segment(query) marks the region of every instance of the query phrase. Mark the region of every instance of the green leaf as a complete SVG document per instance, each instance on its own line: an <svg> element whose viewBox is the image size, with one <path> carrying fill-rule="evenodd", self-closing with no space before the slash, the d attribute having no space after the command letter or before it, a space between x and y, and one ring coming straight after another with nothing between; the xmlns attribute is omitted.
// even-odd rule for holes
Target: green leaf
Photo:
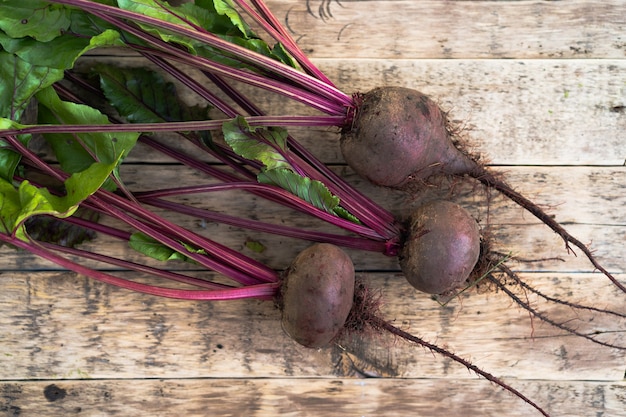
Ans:
<svg viewBox="0 0 626 417"><path fill-rule="evenodd" d="M120 115L132 123L154 123L169 121L181 120L179 102L171 99L176 97L175 88L172 83L167 83L155 73L146 69L138 68L129 69L112 67L108 65L101 65L94 68L94 72L100 77L100 85L108 101L113 105Z"/></svg>
<svg viewBox="0 0 626 417"><path fill-rule="evenodd" d="M131 11L167 22L176 24L191 29L195 26L202 26L195 15L188 10L197 10L192 6L188 6L185 10L172 7L163 2L158 3L153 0L118 0L118 4L120 9ZM146 32L160 37L163 41L176 43L185 46L190 52L195 53L194 41L186 37L163 30L150 25L138 23ZM177 16L184 12L182 17Z"/></svg>
<svg viewBox="0 0 626 417"><path fill-rule="evenodd" d="M21 159L20 154L8 148L5 148L2 140L0 140L0 178L6 180L12 179L15 173Z"/></svg>
<svg viewBox="0 0 626 417"><path fill-rule="evenodd" d="M329 213L333 214L357 224L361 223L358 218L351 214L345 209L339 205L340 200L337 196L333 195L330 191L322 182L302 176L288 169L279 169L267 170L258 174L257 178L260 183L275 185L288 191L316 207Z"/></svg>
<svg viewBox="0 0 626 417"><path fill-rule="evenodd" d="M96 161L106 164L116 163L128 154L136 143L139 133L130 132L110 133L96 132L71 135L65 134L45 134L44 136L51 146L63 170L69 173L79 172L84 170ZM36 94L40 104L39 115L41 123L58 124L109 124L108 118L97 110L85 105L62 101L51 87Z"/></svg>
<svg viewBox="0 0 626 417"><path fill-rule="evenodd" d="M188 259L186 256L166 246L160 242L142 233L138 232L132 234L129 240L129 246L138 252L157 260L162 261L178 260L183 261Z"/></svg>
<svg viewBox="0 0 626 417"><path fill-rule="evenodd" d="M352 222L356 224L361 224L361 222L359 219L344 208L340 206L336 206L333 210L336 215L342 218Z"/></svg>
<svg viewBox="0 0 626 417"><path fill-rule="evenodd" d="M195 4L209 11L211 16L219 16L208 24L204 21L204 28L228 41L282 62L292 67L297 67L297 63L287 52L280 43L271 47L253 32L249 26L242 18L233 4L232 0L196 0ZM206 51L201 55L223 62L228 58L224 56L220 57L213 50L196 48L200 51ZM245 64L237 63L232 65L236 65L240 67L245 67Z"/></svg>
<svg viewBox="0 0 626 417"><path fill-rule="evenodd" d="M255 38L257 37L241 17L230 1L218 0L197 0L193 3L185 3L181 5L180 9L197 16L202 27L213 34L225 36L237 36L245 38ZM199 8L202 12L194 9Z"/></svg>
<svg viewBox="0 0 626 417"><path fill-rule="evenodd" d="M266 127L251 127L243 116L239 116L223 124L224 139L234 152L245 158L260 161L264 166L263 170L257 176L257 180L261 183L275 185L286 190L318 208L358 224L360 220L339 205L339 198L333 195L330 191L322 182L302 176L293 171L282 153L287 151L288 132L284 128Z"/></svg>
<svg viewBox="0 0 626 417"><path fill-rule="evenodd" d="M230 147L239 155L245 158L259 161L269 170L280 168L289 168L289 164L281 153L286 150L286 146L288 134L286 130L282 128L255 128L250 126L244 117L239 116L223 124L223 132L225 140Z"/></svg>
<svg viewBox="0 0 626 417"><path fill-rule="evenodd" d="M271 56L280 61L294 68L298 68L298 63L287 51L281 43L276 43L271 52Z"/></svg>
<svg viewBox="0 0 626 417"><path fill-rule="evenodd" d="M53 4L43 0L1 0L0 5L2 12L2 16L0 19L0 29L13 38L19 38L28 36L43 42L49 41L61 35L70 26L70 13L72 12L63 5Z"/></svg>
<svg viewBox="0 0 626 417"><path fill-rule="evenodd" d="M46 42L42 42L33 38L27 37L16 39L10 37L0 31L0 44L4 50L17 56L29 64L63 70L71 68L74 66L76 60L86 52L99 47L108 46L123 45L119 32L112 30L107 30L93 37L81 37L70 34L65 34Z"/></svg>
<svg viewBox="0 0 626 417"><path fill-rule="evenodd" d="M35 186L24 180L17 189L13 185L13 177L0 177L0 230L4 233L15 233L17 237L24 240L28 239L24 226L24 222L34 216L46 214L58 217L64 217L71 216L83 201L98 190L115 170L133 142L131 133L122 144L127 146L120 146L117 151L112 154L103 151L106 157L95 163L93 158L83 167L71 171L72 175L63 183L64 195L57 195L52 193L45 188ZM42 92L40 96L43 102L56 108L63 112L62 103L51 88ZM9 119L0 119L0 128L14 128L23 126ZM2 168L7 171L9 162L2 160ZM63 149L61 159L72 157L64 153L68 149Z"/></svg>
<svg viewBox="0 0 626 417"><path fill-rule="evenodd" d="M119 8L139 13L184 27L193 29L199 27L230 42L295 67L296 63L280 45L272 48L255 34L241 17L230 0L197 0L193 2L186 2L177 7L153 0L118 0ZM256 70L253 65L243 62L231 55L206 44L150 25L138 23L145 31L159 37L164 41L184 46L189 52L235 68L245 68Z"/></svg>
<svg viewBox="0 0 626 417"><path fill-rule="evenodd" d="M238 12L233 5L232 1L228 0L212 0L213 5L215 10L219 15L227 17L233 25L239 29L240 33L248 37L252 36L252 33L249 27L242 19ZM200 2L206 4L209 2Z"/></svg>
<svg viewBox="0 0 626 417"><path fill-rule="evenodd" d="M101 34L108 30L119 31L118 27L91 14L75 8L70 16L71 20L69 31L71 33L84 38L90 38ZM138 44L144 44L139 39L129 33L124 32L124 39L126 42L130 42ZM98 3L105 4L110 6L117 7L116 0L98 0Z"/></svg>
<svg viewBox="0 0 626 417"><path fill-rule="evenodd" d="M196 263L191 258L179 252L174 250L155 239L141 232L137 232L132 234L129 240L129 246L136 251L159 261L170 261L175 260ZM185 249L192 253L207 254L204 250L191 247L190 245L183 243Z"/></svg>
<svg viewBox="0 0 626 417"><path fill-rule="evenodd" d="M40 90L48 87L57 81L63 78L63 70L51 68L45 66L33 65L12 54L5 51L0 51L0 90L0 117L16 120L20 120L21 115L34 95Z"/></svg>
<svg viewBox="0 0 626 417"><path fill-rule="evenodd" d="M54 195L46 189L35 186L24 180L17 189L8 181L0 178L0 230L4 233L14 233L19 238L24 240L28 239L23 223L29 218L36 215L45 214L52 215L56 217L67 217L73 214L81 202L99 189L117 165L118 161L109 164L99 163L94 163L85 170L71 175L64 183L66 194L62 196Z"/></svg>
<svg viewBox="0 0 626 417"><path fill-rule="evenodd" d="M17 224L16 219L19 217L21 206L18 190L13 186L12 182L6 180L0 177L0 232L6 234L11 234L16 224Z"/></svg>
<svg viewBox="0 0 626 417"><path fill-rule="evenodd" d="M99 75L101 87L110 104L114 106L118 113L132 123L152 123L178 121L203 120L208 118L209 107L187 107L179 97L175 85L165 81L160 74L151 70L140 68L119 68L108 65L100 65L93 69Z"/></svg>
<svg viewBox="0 0 626 417"><path fill-rule="evenodd" d="M275 185L288 191L313 205L318 208L330 213L334 213L334 209L339 205L339 198L333 195L326 187L323 183L300 175L288 169L282 169L278 168L264 171L258 174L258 181L261 183Z"/></svg>
<svg viewBox="0 0 626 417"><path fill-rule="evenodd" d="M4 179L11 182L21 159L21 155L17 152L4 140L0 138L0 178ZM7 129L18 129L25 126L6 118L0 118L0 130ZM22 143L27 144L31 137L31 135L18 135L18 138Z"/></svg>
<svg viewBox="0 0 626 417"><path fill-rule="evenodd" d="M71 68L77 59L86 52L98 47L122 44L117 31L107 30L94 36L77 36L68 33L63 35L59 32L56 36L44 42L45 38L30 37L14 38L10 32L0 32L0 77L3 81L0 85L0 117L6 117L18 121L22 112L35 93L62 79L64 74L63 70ZM45 4L41 6L39 1L35 3L46 9ZM3 17L0 22L7 22ZM27 5L34 2L28 0ZM46 26L46 31L51 30Z"/></svg>

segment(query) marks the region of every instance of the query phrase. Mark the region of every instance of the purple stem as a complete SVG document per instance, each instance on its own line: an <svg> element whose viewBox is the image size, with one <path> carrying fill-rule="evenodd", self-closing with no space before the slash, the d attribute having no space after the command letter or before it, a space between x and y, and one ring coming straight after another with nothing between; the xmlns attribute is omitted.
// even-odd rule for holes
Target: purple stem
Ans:
<svg viewBox="0 0 626 417"><path fill-rule="evenodd" d="M278 61L222 39L211 33L198 30L137 13L106 5L86 0L48 0L53 3L70 5L88 11L106 21L120 27L121 22L112 17L127 19L170 31L176 34L188 37L224 51L241 59L259 66L272 73L290 80L296 84L314 93L320 98L337 103L339 108L352 106L353 102L351 97L332 86L325 83L307 74L301 72ZM240 71L246 76L242 77L239 71L219 64L215 66L209 65L215 71L236 78L241 78L245 82L252 82L253 74ZM143 39L146 34L141 31L129 30L129 32ZM267 86L267 78L261 76L259 86ZM124 24L124 30L133 29L130 25ZM176 48L170 46L169 50L174 53ZM283 93L290 93L287 88ZM199 62L205 60L199 58Z"/></svg>
<svg viewBox="0 0 626 417"><path fill-rule="evenodd" d="M274 224L267 223L250 219L242 219L238 217L212 211L189 206L153 197L139 197L139 200L144 203L171 211L215 222L257 231L299 239L309 240L309 241L329 243L345 247L362 250L372 251L381 253L385 251L385 243L365 238L360 238L306 230Z"/></svg>
<svg viewBox="0 0 626 417"><path fill-rule="evenodd" d="M218 75L207 72L204 72L205 76L210 80L222 91L246 112L250 115L263 115L263 111L255 105L242 94L234 88ZM229 115L230 117L234 117L239 114L233 109ZM344 118L342 117L342 124Z"/></svg>
<svg viewBox="0 0 626 417"><path fill-rule="evenodd" d="M139 206L111 193L100 189L89 199L95 204L112 216L124 222L139 231L208 268L220 273L245 285L250 285L262 282L274 282L279 281L276 272L259 262L245 256L225 246L212 241L170 222ZM200 254L190 251L179 240L185 241L196 247L206 251L207 255ZM148 224L127 214L114 206L120 207L136 216L148 219L153 224Z"/></svg>
<svg viewBox="0 0 626 417"><path fill-rule="evenodd" d="M254 183L248 183L249 185L244 187L238 186L240 188L246 188L250 191L263 198L305 213L316 215L323 215L322 219L347 230L375 240L385 240L385 238L369 228L360 227L357 232L356 224L342 219L334 215L330 215L324 211L318 209L306 202L280 188L264 184ZM158 142L151 138L146 137L142 137L141 141L146 144L173 158L178 160L184 164L214 177L228 184L233 183L242 183L241 179L231 174L222 171L205 163L200 162L189 156L185 155ZM386 254L392 255L393 252L385 251ZM309 210L310 206L314 211Z"/></svg>
<svg viewBox="0 0 626 417"><path fill-rule="evenodd" d="M139 139L140 142L147 145L169 157L178 161L192 168L209 175L224 182L238 182L242 181L242 178L234 174L226 172L205 162L196 159L190 156L184 154L161 143L148 136L141 135ZM254 181L257 175L253 173L237 164L234 164L230 166L235 169L238 173L246 177L247 180Z"/></svg>
<svg viewBox="0 0 626 417"><path fill-rule="evenodd" d="M78 125L67 124L59 125L53 124L27 125L22 128L0 130L0 136L24 134L64 133L119 132L168 132L191 131L214 130L221 129L223 123L230 121L230 119L222 119L220 120L211 120L176 122L119 124L100 124ZM274 126L278 127L335 126L340 117L335 116L254 116L245 118L251 126L256 127Z"/></svg>
<svg viewBox="0 0 626 417"><path fill-rule="evenodd" d="M341 218L316 207L302 200L298 197L283 189L275 186L253 182L232 182L224 184L201 185L184 187L180 187L173 190L162 190L145 193L136 193L135 196L140 199L147 197L151 198L165 196L171 193L177 195L189 194L201 192L224 191L239 189L254 191L260 191L269 195L270 194L279 202L283 204L288 203L289 207L297 207L302 211L315 216L331 224L333 224L346 230L371 239L381 241L384 239L367 227L352 222Z"/></svg>
<svg viewBox="0 0 626 417"><path fill-rule="evenodd" d="M322 182L329 188L331 192L339 197L343 206L358 217L362 222L368 225L382 236L398 240L400 230L393 215L365 196L357 191L331 170L290 136L289 143L296 151L303 160L295 164L307 176ZM209 77L220 88L243 108L247 110L251 117L262 117L264 113L253 104L253 103L222 80ZM233 109L229 114L236 115ZM312 168L307 165L312 164Z"/></svg>
<svg viewBox="0 0 626 417"><path fill-rule="evenodd" d="M0 240L6 243L28 251L40 257L50 261L62 267L93 279L112 285L137 292L163 297L188 300L227 300L247 298L253 298L270 299L277 294L280 284L276 282L252 285L238 288L219 290L182 290L137 283L124 279L81 265L62 257L34 242L26 242L11 236L0 233Z"/></svg>
<svg viewBox="0 0 626 417"><path fill-rule="evenodd" d="M70 216L61 220L78 226L92 230L98 233L104 234L123 240L128 241L132 234L129 232L96 222L85 219L75 216ZM89 208L94 211L103 214L102 211L94 207L85 202L84 206Z"/></svg>
<svg viewBox="0 0 626 417"><path fill-rule="evenodd" d="M137 204L100 188L86 200L105 213L133 227L139 231L208 268L225 275L234 280L246 285L262 282L275 282L279 280L275 271L261 263L245 256L225 246L212 241L185 229L160 217ZM54 178L64 182L68 175L49 166L14 137L8 136L9 143L24 156L28 158L32 164ZM179 240L190 242L190 244L207 251L211 255L190 252ZM139 220L132 216L128 215L125 211L145 220Z"/></svg>
<svg viewBox="0 0 626 417"><path fill-rule="evenodd" d="M329 85L334 86L334 84L327 78L323 72L313 65L307 56L299 47L291 36L284 28L263 2L252 0L252 2L259 12L258 14L247 2L241 0L233 0L239 6L276 41L282 44L289 54L293 56L308 74L316 78Z"/></svg>
<svg viewBox="0 0 626 417"><path fill-rule="evenodd" d="M381 235L391 240L398 240L400 230L393 215L362 194L356 191L341 178L322 163L312 154L290 136L288 141L304 161L294 162L293 166L298 168L306 176L323 182L332 192L340 198L343 206ZM220 99L215 104L210 100L214 95L207 91L206 87L170 64L161 67L199 95L218 107L229 117L234 117L239 113ZM263 112L250 101L218 76L208 73L209 79L240 106L250 114L250 119L257 117L263 117ZM238 164L233 164L225 158L220 159L237 170ZM312 168L307 165L312 164Z"/></svg>
<svg viewBox="0 0 626 417"><path fill-rule="evenodd" d="M206 100L230 118L233 118L238 114L233 111L231 106L220 98L207 89L204 85L177 67L171 64L167 60L144 51L140 53L146 58L158 66L167 73L175 78L184 85Z"/></svg>
<svg viewBox="0 0 626 417"><path fill-rule="evenodd" d="M164 270L108 256L101 254L79 249L56 245L44 242L38 242L42 247L66 254L107 264L138 272L147 273L151 275L156 276L170 280L207 289L212 289L223 290L235 288L235 287L228 285L216 283L184 275L167 270Z"/></svg>

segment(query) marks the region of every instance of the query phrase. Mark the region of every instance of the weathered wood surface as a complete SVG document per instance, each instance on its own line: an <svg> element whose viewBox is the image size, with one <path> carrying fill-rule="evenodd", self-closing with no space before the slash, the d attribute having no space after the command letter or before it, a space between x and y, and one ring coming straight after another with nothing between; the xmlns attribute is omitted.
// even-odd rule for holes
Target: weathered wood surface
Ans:
<svg viewBox="0 0 626 417"><path fill-rule="evenodd" d="M533 415L527 408L455 364L426 351L383 336L343 340L340 347L315 351L296 346L281 333L277 312L270 302L195 303L160 299L130 293L66 273L4 273L0 326L11 331L3 334L0 356L0 371L7 382L2 389L6 411L17 406L29 415L39 415L38 410L68 414L107 415L117 408L131 414L136 406L148 413L201 409L215 410L211 415L247 415L247 404L257 404L259 415L271 415L292 403L306 416L325 411L323 401L317 405L314 399L324 394L345 405L337 409L350 416L357 408L373 414L387 403L401 408L415 403L418 411L447 397L451 407L441 408L441 415L464 407L462 392L477 397L466 406L482 415L495 415L507 403L512 415ZM521 389L559 415L576 415L575 409L603 410L619 409L623 397L624 353L574 338L536 321L532 324L527 315L502 294L469 294L443 308L426 296L413 293L398 275L371 273L366 278L373 287L381 288L386 299L382 314L427 339L450 348ZM588 285L595 278L584 274L542 274L536 277L531 274L523 277L550 295L574 294L573 300L605 300L603 306L625 312L618 293L602 284ZM625 319L580 314L572 321L572 310L532 302L560 323L566 321L582 333L599 332L602 339L623 344ZM68 392L67 397L54 401L42 398L42 390L53 384ZM391 377L380 383L354 379L362 375ZM215 401L228 391L229 397L220 409ZM195 395L179 398L187 384ZM170 400L179 405L164 411ZM154 405L151 400L158 392L161 399ZM237 413L231 410L237 402L242 407ZM386 415L392 415L400 409L391 407ZM336 378L352 378L337 382Z"/></svg>
<svg viewBox="0 0 626 417"><path fill-rule="evenodd" d="M385 336L347 337L335 348L316 351L297 346L282 334L278 312L271 302L251 301L205 303L160 299L131 293L64 272L14 273L2 274L3 286L1 324L12 331L3 334L0 368L5 379L144 378L256 377L309 376L329 377L350 374L361 367L370 374L410 378L475 378L465 369L428 352ZM537 320L532 320L504 294L485 290L480 294L466 294L443 307L426 295L415 293L399 274L370 273L361 275L371 287L381 289L383 298L382 315L423 338L447 346L499 376L532 380L548 374L551 380L574 380L619 381L623 376L623 352L578 339ZM590 300L601 300L600 306L624 314L626 308L618 293L595 274L524 274L523 278L548 295L565 296L570 300L589 304ZM583 333L599 332L599 340L624 345L626 319L582 312L545 302L528 295L535 308Z"/></svg>
<svg viewBox="0 0 626 417"><path fill-rule="evenodd" d="M338 57L371 58L376 60L404 58L453 58L457 59L508 58L624 58L626 51L626 41L623 36L626 18L626 5L621 0L572 0L564 2L538 1L447 1L349 0L345 1L315 0L296 2L288 0L268 0L268 4L282 20L306 52L313 57Z"/></svg>
<svg viewBox="0 0 626 417"><path fill-rule="evenodd" d="M195 416L303 416L307 417L330 416L420 416L435 415L497 417L501 416L522 417L534 415L528 406L508 407L510 396L496 391L490 386L479 386L476 381L453 379L331 379L305 378L299 379L273 378L244 380L236 379L148 380L141 383L126 380L13 382L0 384L0 393L7 417L30 416L113 416L148 415L156 417L167 417L176 415ZM594 404L596 415L623 416L623 404L626 385L618 382L607 384L590 381L546 382L519 381L517 386L540 400L550 398L553 414L565 417L580 417L589 404Z"/></svg>
<svg viewBox="0 0 626 417"><path fill-rule="evenodd" d="M626 64L624 60L613 59L563 60L487 60L380 59L348 59L336 57L313 60L341 89L348 92L363 91L382 85L400 85L420 90L434 98L450 115L451 120L470 138L472 151L483 155L491 165L624 165L626 158L624 133L626 129ZM343 163L337 141L337 129L315 129L296 136L325 162ZM298 105L244 86L241 90L259 97L258 104L269 113L311 114L310 110ZM101 57L97 61L135 66L143 62L131 57ZM137 153L142 159L152 162L162 161L164 157L150 153ZM190 92L186 98L193 103L201 102Z"/></svg>
<svg viewBox="0 0 626 417"><path fill-rule="evenodd" d="M596 255L606 267L615 272L626 272L626 209L626 170L620 167L495 167L504 170L509 181L521 192L540 203L575 235L594 249ZM387 191L373 186L358 178L345 167L336 167L338 171L356 187L401 217L406 217L412 209L422 202L438 198L450 198L466 206L494 236L496 249L506 253L510 251L520 258L533 259L561 257L567 262L549 261L515 265L517 269L528 271L593 271L593 267L585 257L568 254L558 236L532 216L503 197L496 196L490 197L473 182L457 183L451 195L448 187L427 189L418 199L410 198L403 193ZM277 236L244 230L187 216L167 215L167 218L194 231L232 247L260 260L277 269L284 269L300 250L310 243ZM255 219L280 224L289 224L313 230L341 233L338 229L315 219L241 192L222 192L173 199L195 207L245 216L252 212ZM122 166L121 176L131 188L138 191L163 188L174 185L174 181L189 185L207 183L206 177L177 166L141 165ZM55 268L52 264L35 256L17 252L5 246L0 251L5 269L28 270ZM379 254L351 251L353 259L358 269L398 271L397 259ZM102 237L84 246L104 254L140 261L143 257L128 248L125 242ZM266 248L260 255L245 248L245 242L251 239L261 242ZM185 264L172 264L171 269L186 268ZM147 260L148 264L160 266L158 261Z"/></svg>
<svg viewBox="0 0 626 417"><path fill-rule="evenodd" d="M60 271L28 255L0 247L0 415L15 416L115 415L318 416L330 415L533 416L538 414L516 399L441 357L385 336L346 339L333 348L313 351L296 346L283 335L273 303L244 301L211 303L173 301L133 294ZM626 283L626 5L621 1L377 1L309 2L286 0L267 1L314 60L344 91L363 91L377 85L394 84L417 88L435 97L465 129L468 139L516 188L541 203L585 243L590 243L600 261ZM383 315L401 327L448 348L513 385L556 416L626 416L625 352L599 346L534 320L499 291L469 292L443 307L405 285L394 259L351 251L358 269L372 287L383 290ZM496 196L488 202L483 192L470 196L471 184L457 184L453 195L486 224L487 208L498 248L526 258L563 256L567 262L549 261L513 264L523 278L548 294L625 312L624 298L580 256L568 256L557 237L520 209ZM448 195L446 191L429 190L417 201L364 184L342 165L335 130L299 131L296 136L358 188L400 215L422 200ZM180 223L239 249L250 236L268 247L258 258L274 267L283 269L304 244L195 220L179 218ZM163 157L139 148L122 172L132 187L151 187L206 181L194 174L181 173ZM626 323L623 318L573 311L569 308L546 304L531 297L532 305L581 332L621 345L626 343ZM187 201L228 212L254 210L258 219L277 220L289 224L326 228L252 198L225 197ZM132 255L120 244L102 238L91 245L106 254ZM266 96L265 108L301 112L299 108ZM136 60L126 57L115 60L136 66Z"/></svg>

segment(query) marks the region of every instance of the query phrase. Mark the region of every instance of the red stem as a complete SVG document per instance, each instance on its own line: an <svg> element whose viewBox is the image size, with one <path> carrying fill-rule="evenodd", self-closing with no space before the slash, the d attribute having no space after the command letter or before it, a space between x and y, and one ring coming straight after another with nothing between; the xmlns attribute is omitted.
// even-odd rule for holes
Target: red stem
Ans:
<svg viewBox="0 0 626 417"><path fill-rule="evenodd" d="M228 300L248 298L272 299L279 289L280 283L271 283L259 284L236 288L221 290L187 290L175 289L138 283L117 277L107 273L83 266L58 255L33 242L26 242L11 236L0 233L0 241L7 243L35 254L62 267L101 282L133 291L162 297L186 300L202 300L209 301Z"/></svg>

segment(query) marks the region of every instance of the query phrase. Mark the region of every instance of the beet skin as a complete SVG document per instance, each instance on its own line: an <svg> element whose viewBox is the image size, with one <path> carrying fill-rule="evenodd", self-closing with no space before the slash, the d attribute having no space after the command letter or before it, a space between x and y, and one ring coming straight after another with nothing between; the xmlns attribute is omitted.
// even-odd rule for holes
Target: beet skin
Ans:
<svg viewBox="0 0 626 417"><path fill-rule="evenodd" d="M341 330L344 325L352 306L354 294L355 278L354 266L349 256L335 245L321 243L314 245L304 250L297 256L288 270L283 284L282 297L282 325L284 330L296 341L302 345L313 348L323 347L329 344Z"/></svg>
<svg viewBox="0 0 626 417"><path fill-rule="evenodd" d="M375 184L390 187L400 187L412 178L426 179L435 174L458 174L470 171L476 167L476 163L454 146L447 129L447 119L436 103L425 95L416 90L399 87L379 87L362 95L357 106L353 123L350 129L343 129L340 145L343 156L347 163L360 175Z"/></svg>
<svg viewBox="0 0 626 417"><path fill-rule="evenodd" d="M406 278L412 286L421 291L432 294L444 294L464 284L477 262L480 254L480 230L478 224L465 209L454 203L447 201L434 201L418 208L412 215L409 221L408 239L403 246L399 257L401 266Z"/></svg>

